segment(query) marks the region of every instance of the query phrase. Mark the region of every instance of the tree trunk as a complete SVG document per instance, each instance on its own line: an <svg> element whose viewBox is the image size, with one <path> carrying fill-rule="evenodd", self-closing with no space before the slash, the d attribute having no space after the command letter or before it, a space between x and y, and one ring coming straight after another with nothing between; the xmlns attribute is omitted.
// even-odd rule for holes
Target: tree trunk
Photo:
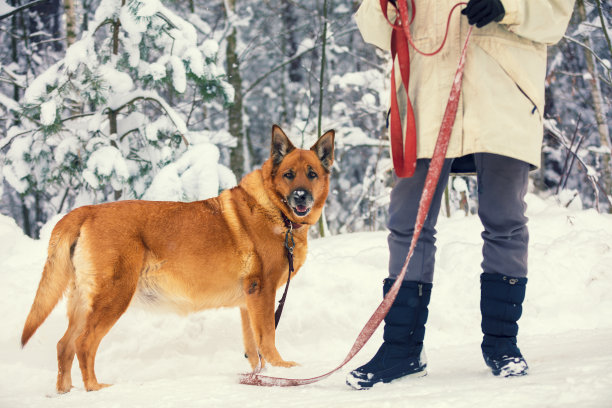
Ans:
<svg viewBox="0 0 612 408"><path fill-rule="evenodd" d="M15 34L11 36L11 53L12 61L18 66L19 59L18 56L18 38ZM18 24L17 21L17 15L13 14L11 18L12 33L17 33ZM19 86L15 83L13 87L13 99L18 102L20 98L20 90Z"/></svg>
<svg viewBox="0 0 612 408"><path fill-rule="evenodd" d="M286 57L294 57L298 49L298 41L296 37L296 27L298 23L298 19L295 14L295 5L288 1L283 1L281 7L281 14L284 30L283 41L285 45ZM301 58L296 58L290 61L289 68L288 77L291 82L300 83L303 79L303 73L301 67Z"/></svg>
<svg viewBox="0 0 612 408"><path fill-rule="evenodd" d="M227 37L226 52L226 68L228 77L228 81L234 89L235 93L234 102L228 107L228 121L229 133L236 138L237 142L236 147L232 149L230 156L230 166L235 175L239 179L245 174L245 145L242 115L243 108L242 103L242 80L240 74L239 61L236 49L238 40L236 27L232 27L229 36ZM229 22L235 9L235 0L225 0L226 14Z"/></svg>
<svg viewBox="0 0 612 408"><path fill-rule="evenodd" d="M319 83L319 100L318 113L317 136L321 136L322 132L322 122L323 108L324 92L325 88L324 84L326 59L327 31L327 19L328 1L324 0L323 5L323 28L321 40L322 44L321 59L321 63ZM329 230L326 221L325 213L323 210L318 224L320 236L324 237Z"/></svg>
<svg viewBox="0 0 612 408"><path fill-rule="evenodd" d="M26 235L33 238L31 225L30 221L29 210L26 204L25 205L25 200L22 199L22 207L21 205L22 210L23 224L23 229Z"/></svg>
<svg viewBox="0 0 612 408"><path fill-rule="evenodd" d="M76 41L77 33L77 29L75 9L74 0L64 0L64 10L66 22L66 42L68 48Z"/></svg>
<svg viewBox="0 0 612 408"><path fill-rule="evenodd" d="M447 186L445 187L444 196L444 201L446 213L446 215L449 219L451 216L450 200L449 185L452 183L447 183Z"/></svg>
<svg viewBox="0 0 612 408"><path fill-rule="evenodd" d="M118 19L112 23L112 52L115 56L119 54L119 33L121 25L120 19L119 21ZM117 134L118 130L117 117L117 111L113 110L109 108L108 118L109 120L109 135ZM119 200L122 195L122 190L114 190L114 199ZM116 142L111 140L111 145L118 148ZM122 0L122 7L125 3L125 0ZM73 1L71 0L65 0L68 1Z"/></svg>

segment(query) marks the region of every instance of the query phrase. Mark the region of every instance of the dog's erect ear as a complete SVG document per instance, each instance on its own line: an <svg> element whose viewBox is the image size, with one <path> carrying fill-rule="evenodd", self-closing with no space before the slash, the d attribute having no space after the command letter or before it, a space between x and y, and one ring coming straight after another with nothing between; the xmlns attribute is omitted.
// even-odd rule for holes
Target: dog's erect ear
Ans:
<svg viewBox="0 0 612 408"><path fill-rule="evenodd" d="M335 130L329 130L319 138L317 142L309 149L315 152L319 158L323 167L329 172L333 163L334 157L334 144Z"/></svg>
<svg viewBox="0 0 612 408"><path fill-rule="evenodd" d="M271 152L270 156L274 165L276 166L280 164L286 155L295 149L295 147L283 131L279 126L275 124L272 128L272 135Z"/></svg>

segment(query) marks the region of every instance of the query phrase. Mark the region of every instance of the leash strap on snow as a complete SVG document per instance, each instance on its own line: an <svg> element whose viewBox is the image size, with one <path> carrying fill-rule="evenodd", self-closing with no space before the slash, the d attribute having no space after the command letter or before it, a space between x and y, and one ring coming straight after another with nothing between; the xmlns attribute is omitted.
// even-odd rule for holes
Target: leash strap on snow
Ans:
<svg viewBox="0 0 612 408"><path fill-rule="evenodd" d="M359 352L371 337L386 315L396 297L407 270L408 265L428 213L436 186L438 182L444 161L457 111L463 75L467 46L472 30L471 26L468 31L452 86L435 147L426 178L424 189L421 196L411 245L401 272L385 297L362 329L345 359L334 369L320 376L304 379L294 379L264 376L259 374L260 368L256 368L252 373L242 374L239 379L240 384L263 386L296 386L314 383L326 378L339 370Z"/></svg>

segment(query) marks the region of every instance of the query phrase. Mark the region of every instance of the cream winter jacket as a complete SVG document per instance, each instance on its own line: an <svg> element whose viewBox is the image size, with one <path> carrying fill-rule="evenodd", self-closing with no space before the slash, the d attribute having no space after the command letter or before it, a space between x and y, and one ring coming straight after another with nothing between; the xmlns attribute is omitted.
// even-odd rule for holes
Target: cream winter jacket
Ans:
<svg viewBox="0 0 612 408"><path fill-rule="evenodd" d="M494 153L526 161L535 167L540 165L543 130L544 94L546 67L546 46L557 42L564 34L573 10L574 0L502 0L506 16L498 23L491 23L480 29L474 27L468 48L460 103L446 157L459 157L480 152ZM467 19L456 10L451 19L447 44L439 54L428 58L410 50L411 65L409 95L415 113L417 133L417 158L428 158L432 155L463 43L469 26ZM423 51L429 52L437 48L443 39L449 11L459 0L415 0L416 16L411 26L411 32L416 46ZM390 48L391 28L382 13L379 0L364 0L354 17L365 41L386 50ZM402 89L399 68L396 67L396 84ZM389 17L394 22L395 10L389 2ZM405 102L400 104L400 112L405 112ZM397 95L406 95L401 89Z"/></svg>

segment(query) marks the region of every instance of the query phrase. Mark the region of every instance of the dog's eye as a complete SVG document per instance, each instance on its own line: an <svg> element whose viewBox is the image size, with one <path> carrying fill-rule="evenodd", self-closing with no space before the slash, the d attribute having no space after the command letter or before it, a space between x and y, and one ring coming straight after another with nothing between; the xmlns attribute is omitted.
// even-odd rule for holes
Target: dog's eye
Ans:
<svg viewBox="0 0 612 408"><path fill-rule="evenodd" d="M289 171L285 173L282 176L288 180L293 180L295 178L295 174L293 172Z"/></svg>
<svg viewBox="0 0 612 408"><path fill-rule="evenodd" d="M307 175L308 178L312 180L317 178L318 177L317 173L311 170L310 170Z"/></svg>

